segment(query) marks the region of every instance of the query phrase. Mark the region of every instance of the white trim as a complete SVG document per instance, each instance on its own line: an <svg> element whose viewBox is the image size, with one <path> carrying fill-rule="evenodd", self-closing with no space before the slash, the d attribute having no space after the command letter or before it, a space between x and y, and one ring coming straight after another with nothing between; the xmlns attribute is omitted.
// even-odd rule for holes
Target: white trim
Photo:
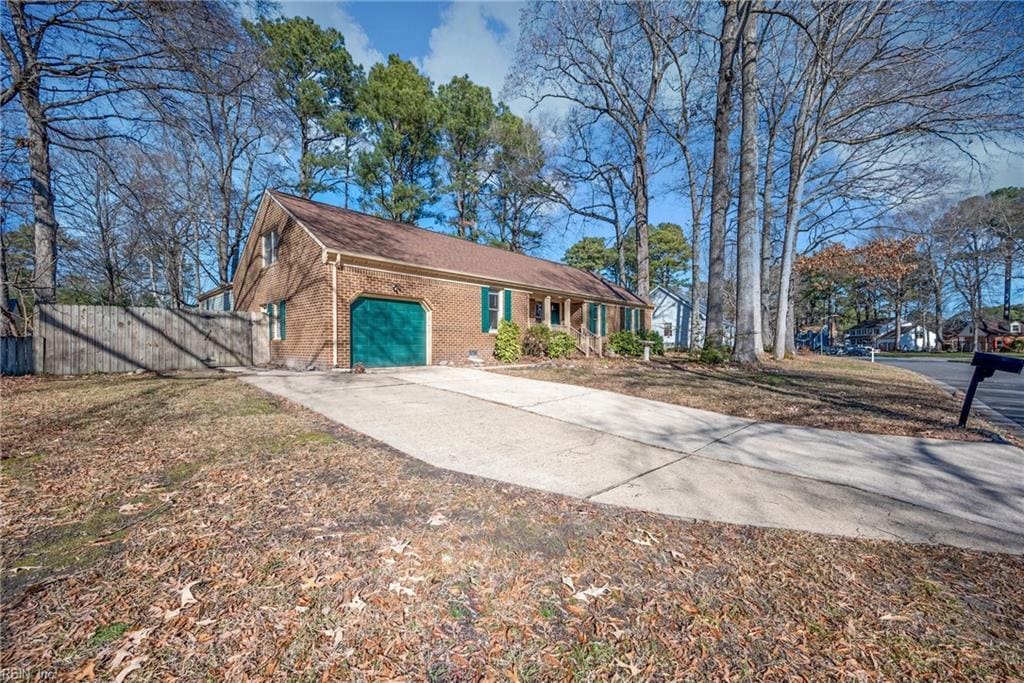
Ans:
<svg viewBox="0 0 1024 683"><path fill-rule="evenodd" d="M497 323L495 327L488 330L488 334L496 335L500 326L500 324L504 318L504 289L488 286L488 318L490 311L490 297L492 290L496 290L498 302L496 319Z"/></svg>
<svg viewBox="0 0 1024 683"><path fill-rule="evenodd" d="M333 330L332 347L332 366L338 367L338 351L339 341L338 318L337 276L338 264L329 264L332 272L332 326Z"/></svg>
<svg viewBox="0 0 1024 683"><path fill-rule="evenodd" d="M269 197L276 204L301 227L305 230L314 241L325 251L336 251L334 250L328 250L325 244L318 239L313 232L278 200L273 195L269 190L265 190L264 195Z"/></svg>
<svg viewBox="0 0 1024 683"><path fill-rule="evenodd" d="M349 311L352 304L360 299L374 299L413 303L418 304L425 312L425 321L426 329L425 342L426 348L425 353L425 366L432 365L432 349L433 337L432 333L433 323L432 317L434 309L423 299L406 297L362 291L348 301ZM349 319L350 360L351 358L351 342L352 318L350 314Z"/></svg>
<svg viewBox="0 0 1024 683"><path fill-rule="evenodd" d="M267 268L277 263L279 259L280 236L280 232L275 228L260 235L262 264L262 268ZM273 257L272 260L268 259L268 252L267 247L268 237L270 242L270 250L269 255Z"/></svg>

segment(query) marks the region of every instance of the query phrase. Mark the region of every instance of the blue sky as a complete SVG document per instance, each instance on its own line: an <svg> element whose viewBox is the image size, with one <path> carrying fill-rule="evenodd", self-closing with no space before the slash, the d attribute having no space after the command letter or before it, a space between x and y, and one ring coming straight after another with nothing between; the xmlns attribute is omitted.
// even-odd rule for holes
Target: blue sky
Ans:
<svg viewBox="0 0 1024 683"><path fill-rule="evenodd" d="M490 87L496 98L500 96L506 75L514 66L513 56L518 38L518 17L522 4L515 2L333 2L305 0L281 3L282 14L308 16L322 25L335 27L342 32L354 59L368 69L391 53L412 61L436 84L449 81L453 76L466 74L477 83ZM964 187L951 189L956 198L1008 185L1024 185L1024 147L1017 145L1008 152L994 148L973 150L988 160L985 176L963 174ZM650 217L652 223L673 221L689 229L689 209L685 198L669 190L680 186L671 169L654 179ZM547 241L537 255L559 260L567 246L587 233L610 237L610 232L602 226L577 226L567 232L557 231L547 236ZM509 103L515 113L528 118L537 118L526 101L514 100ZM341 203L339 198L324 194L320 200Z"/></svg>

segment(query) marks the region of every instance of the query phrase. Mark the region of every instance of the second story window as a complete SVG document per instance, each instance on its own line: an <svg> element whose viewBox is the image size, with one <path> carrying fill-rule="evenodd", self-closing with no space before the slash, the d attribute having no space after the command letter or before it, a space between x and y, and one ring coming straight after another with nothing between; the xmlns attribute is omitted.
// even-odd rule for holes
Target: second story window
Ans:
<svg viewBox="0 0 1024 683"><path fill-rule="evenodd" d="M263 253L263 266L265 267L274 263L278 260L279 240L279 234L276 230L266 233L263 237L262 249Z"/></svg>

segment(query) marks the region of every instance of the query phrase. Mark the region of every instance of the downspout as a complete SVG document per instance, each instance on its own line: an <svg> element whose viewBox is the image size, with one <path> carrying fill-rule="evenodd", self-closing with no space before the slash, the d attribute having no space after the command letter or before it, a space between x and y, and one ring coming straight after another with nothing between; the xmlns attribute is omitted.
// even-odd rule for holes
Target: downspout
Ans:
<svg viewBox="0 0 1024 683"><path fill-rule="evenodd" d="M332 263L332 326L333 330L332 341L332 361L334 369L338 367L338 323L337 278L338 262Z"/></svg>

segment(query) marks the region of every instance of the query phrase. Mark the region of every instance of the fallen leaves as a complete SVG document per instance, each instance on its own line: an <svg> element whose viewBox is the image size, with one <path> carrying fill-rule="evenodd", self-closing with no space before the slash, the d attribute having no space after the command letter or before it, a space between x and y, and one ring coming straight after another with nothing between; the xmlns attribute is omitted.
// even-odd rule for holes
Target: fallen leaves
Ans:
<svg viewBox="0 0 1024 683"><path fill-rule="evenodd" d="M203 582L199 579L185 583L179 590L178 588L180 599L180 606L182 609L188 606L199 602L192 593L192 587Z"/></svg>
<svg viewBox="0 0 1024 683"><path fill-rule="evenodd" d="M599 598L609 591L609 587L607 585L598 587L593 585L588 588L577 592L573 596L573 598L582 602L588 602L592 599Z"/></svg>
<svg viewBox="0 0 1024 683"><path fill-rule="evenodd" d="M5 512L5 567L44 565L46 560L22 553L33 533L60 531L65 506L81 519L99 513L116 527L132 521L81 573L42 587L18 605L1 607L4 641L0 666L57 670L79 680L157 680L172 672L184 680L320 679L417 680L430 675L444 679L596 680L857 679L1011 680L1024 669L1022 559L935 547L856 541L718 524L699 524L603 506L435 470L352 433L335 428L330 439L308 437L328 427L308 412L276 404L236 381L152 378L36 381L5 399L2 429L22 458L41 452L33 487L0 477ZM98 641L101 626L117 622L132 630ZM173 494L175 503L155 516L147 516ZM198 458L203 476L187 478ZM53 403L69 407L54 415Z"/></svg>
<svg viewBox="0 0 1024 683"><path fill-rule="evenodd" d="M448 524L449 521L445 515L441 512L435 512L427 521L428 526L442 526Z"/></svg>
<svg viewBox="0 0 1024 683"><path fill-rule="evenodd" d="M127 664L116 676L113 680L116 683L123 683L130 674L141 668L143 663L147 661L150 658L147 656L140 656L132 659Z"/></svg>

